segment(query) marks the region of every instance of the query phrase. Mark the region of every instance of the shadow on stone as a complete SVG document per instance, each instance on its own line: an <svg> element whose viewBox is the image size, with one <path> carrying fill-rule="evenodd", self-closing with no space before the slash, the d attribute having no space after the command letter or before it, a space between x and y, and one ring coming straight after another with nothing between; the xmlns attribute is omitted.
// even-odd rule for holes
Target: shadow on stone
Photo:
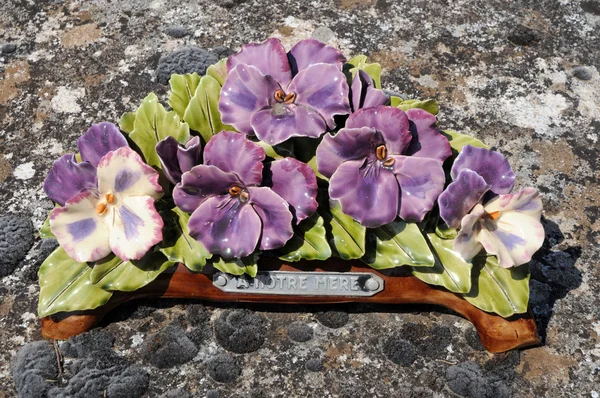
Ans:
<svg viewBox="0 0 600 398"><path fill-rule="evenodd" d="M555 303L566 296L570 291L579 287L582 281L581 272L574 266L581 255L581 246L563 246L564 237L558 225L552 221L543 218L542 222L545 232L545 240L543 245L530 262L531 277L530 286L530 308L532 309L542 344L545 342L548 324L552 316Z"/></svg>

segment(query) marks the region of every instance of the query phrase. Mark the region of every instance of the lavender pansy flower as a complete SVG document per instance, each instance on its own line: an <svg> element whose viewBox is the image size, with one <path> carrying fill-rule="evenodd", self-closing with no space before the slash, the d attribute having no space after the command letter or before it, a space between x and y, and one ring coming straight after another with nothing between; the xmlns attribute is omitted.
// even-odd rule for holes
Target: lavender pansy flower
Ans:
<svg viewBox="0 0 600 398"><path fill-rule="evenodd" d="M386 105L389 101L389 97L381 90L375 88L375 83L369 74L363 70L359 69L352 81L350 95L351 93L351 101L352 111L355 112L359 109L364 108L376 107L382 105Z"/></svg>
<svg viewBox="0 0 600 398"><path fill-rule="evenodd" d="M88 187L66 201L65 206L54 209L50 217L50 228L60 244L73 259L80 262L94 261L104 258L112 251L122 260L139 259L154 245L162 240L163 221L154 207L154 201L162 196L162 189L158 182L158 174L154 169L143 162L140 156L129 147L121 147L116 150L110 151L100 158L95 171L97 183L97 187Z"/></svg>
<svg viewBox="0 0 600 398"><path fill-rule="evenodd" d="M526 188L515 194L499 195L483 205L479 203L466 216L462 218L461 227L454 244L454 249L468 262L484 248L487 253L496 255L500 266L507 268L527 263L538 249L542 246L544 239L544 230L540 220L542 209L542 201L537 191L532 188Z"/></svg>
<svg viewBox="0 0 600 398"><path fill-rule="evenodd" d="M440 209L440 215L449 227L458 228L463 218L483 197L486 192L490 191L495 194L506 194L510 192L514 184L515 176L507 159L498 152L466 145L453 163L450 174L453 181L439 197L438 201Z"/></svg>
<svg viewBox="0 0 600 398"><path fill-rule="evenodd" d="M211 138L204 150L204 164L196 166L182 175L181 181L174 189L173 196L175 203L183 210L192 214L189 221L190 235L202 243L210 253L220 255L228 259L248 256L258 248L268 250L282 247L292 236L293 210L298 221L311 215L317 208L316 196L317 190L316 177L308 165L291 158L285 158L268 164L268 186L262 186L265 152L261 147L247 139L245 135L233 132L223 131Z"/></svg>
<svg viewBox="0 0 600 398"><path fill-rule="evenodd" d="M106 153L128 145L125 138L113 123L103 122L91 126L85 134L78 139L77 144L83 162L77 163L74 154L68 154L55 161L49 173L44 182L43 188L48 197L62 206L68 201L83 190L97 187L96 169L100 160Z"/></svg>
<svg viewBox="0 0 600 398"><path fill-rule="evenodd" d="M164 174L171 183L176 184L180 182L182 174L200 163L201 157L201 147L200 138L196 136L190 139L184 146L179 144L177 140L172 136L168 136L156 145L156 152L159 158Z"/></svg>
<svg viewBox="0 0 600 398"><path fill-rule="evenodd" d="M326 135L317 149L317 163L319 172L330 179L329 193L331 198L339 201L344 212L367 227L377 227L391 222L398 216L407 221L421 221L443 189L445 178L442 162L452 154L448 141L435 128L436 117L420 109L412 109L406 112L394 107L380 106L375 108L364 108L350 115L344 128L335 135Z"/></svg>
<svg viewBox="0 0 600 398"><path fill-rule="evenodd" d="M272 38L262 43L244 45L239 53L232 55L227 62L228 75L221 91L219 109L223 123L234 126L237 130L246 134L254 134L260 139L272 145L280 143L294 136L320 137L327 129L335 128L334 115L349 114L350 108L348 97L349 88L341 68L345 59L339 51L314 39L301 40L287 53L279 40Z"/></svg>

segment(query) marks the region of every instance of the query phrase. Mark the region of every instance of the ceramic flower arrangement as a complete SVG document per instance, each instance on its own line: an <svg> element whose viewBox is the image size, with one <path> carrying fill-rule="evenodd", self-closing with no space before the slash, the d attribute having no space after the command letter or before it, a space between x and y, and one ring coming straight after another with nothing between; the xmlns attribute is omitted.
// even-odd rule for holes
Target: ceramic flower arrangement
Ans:
<svg viewBox="0 0 600 398"><path fill-rule="evenodd" d="M43 237L55 236L61 246L40 267L39 316L96 308L106 303L115 292L134 291L152 282L159 274L181 262L194 273L214 269L231 274L255 276L261 259L278 258L285 262L323 260L335 256L347 260L356 259L377 270L399 267L426 283L454 292L480 309L506 317L527 311L529 271L527 263L544 242L540 194L530 187L511 194L516 177L505 157L474 138L438 128L436 101L404 100L380 90L380 67L360 55L348 61L338 50L312 39L300 41L287 52L277 38L243 46L240 52L208 68L206 76L172 75L168 112L153 93L147 96L136 111L123 115L118 126L105 122L93 125L77 142L80 153L65 155L54 163L43 186L46 194L57 204L40 232Z"/></svg>

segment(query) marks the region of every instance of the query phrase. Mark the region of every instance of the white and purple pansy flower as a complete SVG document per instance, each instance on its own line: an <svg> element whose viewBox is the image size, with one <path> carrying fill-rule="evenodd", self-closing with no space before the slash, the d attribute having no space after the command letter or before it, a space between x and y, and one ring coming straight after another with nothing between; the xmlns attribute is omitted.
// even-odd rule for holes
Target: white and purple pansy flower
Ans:
<svg viewBox="0 0 600 398"><path fill-rule="evenodd" d="M154 169L143 162L140 156L129 147L122 147L107 153L99 160L96 171L97 187L88 187L66 201L65 206L54 209L50 217L50 229L69 256L80 262L95 261L103 258L112 252L124 261L142 258L151 247L162 240L163 221L154 206L154 201L162 197L162 188L158 183L158 174Z"/></svg>
<svg viewBox="0 0 600 398"><path fill-rule="evenodd" d="M350 115L344 128L335 135L327 134L317 149L317 163L319 172L330 179L329 192L330 198L339 201L343 212L367 227L376 227L392 222L399 216L406 221L420 222L431 208L444 187L445 177L442 164L451 154L450 142L436 130L436 117L421 109L412 109L406 112L394 107L381 106L373 108L363 108Z"/></svg>
<svg viewBox="0 0 600 398"><path fill-rule="evenodd" d="M497 255L500 266L506 268L523 264L529 261L531 257L543 244L544 231L540 221L542 210L542 203L538 193L532 188L527 188L516 194L509 194L514 185L515 176L507 159L498 152L466 145L454 162L450 173L453 181L438 198L440 216L450 228L461 228L454 243L454 248L468 262L484 248L487 253ZM489 200L485 199L495 196Z"/></svg>
<svg viewBox="0 0 600 398"><path fill-rule="evenodd" d="M279 39L271 38L262 43L244 45L239 53L232 55L227 62L228 75L222 88L219 103L219 110L223 122L233 126L239 131L246 134L255 134L259 139L272 145L280 143L294 136L320 137L326 130L335 128L334 115L350 114L349 88L341 67L346 60L339 51L314 39L303 40L294 45L287 54Z"/></svg>
<svg viewBox="0 0 600 398"><path fill-rule="evenodd" d="M63 207L67 201L75 196L83 190L97 188L97 180L96 169L101 159L106 153L128 145L127 141L114 124L106 122L102 122L91 126L86 133L77 140L78 147L82 161L78 163L74 154L67 154L56 160L44 182L43 189L49 198Z"/></svg>
<svg viewBox="0 0 600 398"><path fill-rule="evenodd" d="M183 210L192 214L188 224L191 236L201 242L210 253L220 255L227 259L246 257L257 249L268 250L282 247L293 235L292 225L313 214L317 207L316 197L317 191L316 176L309 166L293 158L286 158L274 161L264 166L265 152L261 147L247 139L245 135L233 132L223 131L212 137L204 148L204 164L196 166L182 175L181 182L174 188L173 197L176 205Z"/></svg>
<svg viewBox="0 0 600 398"><path fill-rule="evenodd" d="M454 248L465 260L469 261L483 249L489 254L497 256L499 266L507 268L524 264L530 261L535 252L542 246L545 234L540 219L543 209L541 199L538 192L532 188L526 188L515 194L499 195L483 205L479 203L461 220L461 228L455 240Z"/></svg>
<svg viewBox="0 0 600 398"><path fill-rule="evenodd" d="M202 150L200 141L200 137L196 136L191 138L185 145L181 145L174 137L169 136L156 144L156 152L162 167L163 172L167 178L171 183L176 184L180 182L182 174L197 165L201 163Z"/></svg>

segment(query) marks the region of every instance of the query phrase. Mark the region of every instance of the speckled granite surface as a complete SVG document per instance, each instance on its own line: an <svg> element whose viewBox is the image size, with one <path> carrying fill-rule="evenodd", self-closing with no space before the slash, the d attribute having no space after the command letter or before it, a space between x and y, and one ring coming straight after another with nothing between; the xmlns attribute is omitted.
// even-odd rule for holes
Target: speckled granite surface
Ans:
<svg viewBox="0 0 600 398"><path fill-rule="evenodd" d="M600 392L600 209L600 3L596 0L446 1L338 0L318 1L228 0L218 1L108 1L0 1L0 263L0 396L173 397L367 397L456 396L479 397L598 396ZM36 310L37 292L36 269L55 244L32 238L30 219L38 229L53 204L43 194L42 181L55 157L75 149L75 140L93 121L116 121L123 112L133 110L149 90L167 98L162 76L187 64L201 70L206 61L237 49L245 42L262 40L270 36L278 36L287 44L311 35L340 48L348 55L366 53L384 67L383 86L416 97L432 97L441 101L440 126L478 136L507 155L518 177L517 187L534 186L544 194L547 242L532 262L531 304L545 342L539 347L495 356L483 351L469 322L435 307L362 306L302 307L212 305L170 300L129 304L116 311L94 333L57 345L65 363L58 369L54 345L42 341Z"/></svg>

